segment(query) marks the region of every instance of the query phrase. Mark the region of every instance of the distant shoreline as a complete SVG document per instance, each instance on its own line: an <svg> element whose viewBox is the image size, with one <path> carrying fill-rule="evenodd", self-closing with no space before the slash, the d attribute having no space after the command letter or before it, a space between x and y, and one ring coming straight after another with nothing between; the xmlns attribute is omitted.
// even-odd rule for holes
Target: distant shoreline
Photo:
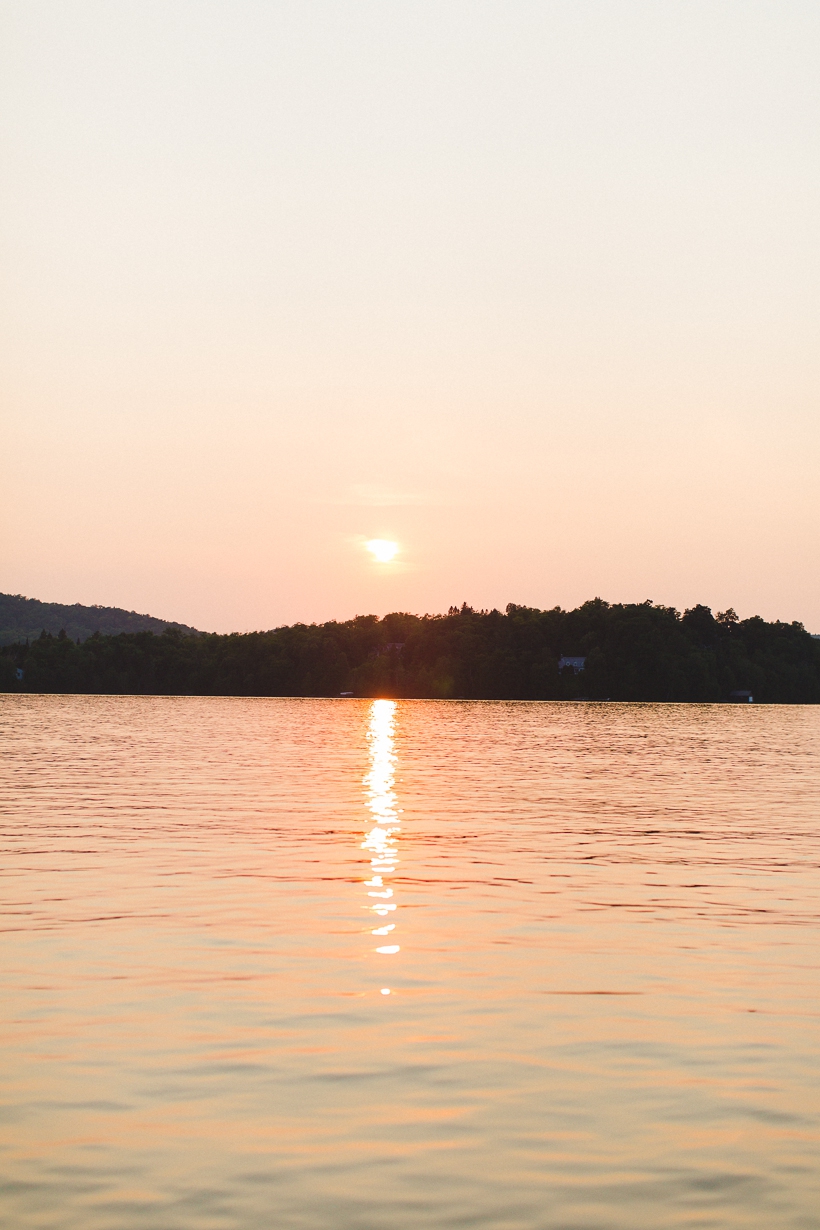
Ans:
<svg viewBox="0 0 820 1230"><path fill-rule="evenodd" d="M564 700L549 699L437 697L353 696L321 696L217 693L73 692L38 692L8 689L0 692L0 696L38 697L43 699L70 696L80 699L141 699L192 700L215 699L222 700L297 701L304 702L347 701L359 704L370 704L375 700L388 700L403 704L427 704L431 703L447 705L470 704L540 705L570 706L574 705L593 706L675 707L738 708L737 703L729 700L708 701L650 700L623 700L579 698ZM753 709L810 706L820 702L769 701L752 704Z"/></svg>
<svg viewBox="0 0 820 1230"><path fill-rule="evenodd" d="M820 703L820 641L797 623L768 622L756 617L740 621L732 609L716 614L702 604L682 612L653 603L613 604L595 598L570 612L557 607L546 611L510 604L503 612L451 607L446 615L422 616L400 613L319 624L296 624L262 633L208 634L177 626L73 638L64 630L0 647L0 690L60 694L338 697L345 692L356 698L674 702L679 703Z"/></svg>

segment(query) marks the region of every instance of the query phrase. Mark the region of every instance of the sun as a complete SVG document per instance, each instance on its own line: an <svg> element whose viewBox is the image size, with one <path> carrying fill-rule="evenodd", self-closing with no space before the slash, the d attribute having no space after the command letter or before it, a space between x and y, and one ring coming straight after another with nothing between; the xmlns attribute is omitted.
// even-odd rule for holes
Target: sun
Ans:
<svg viewBox="0 0 820 1230"><path fill-rule="evenodd" d="M398 551L398 544L392 541L380 539L374 539L369 541L364 545L378 563L388 563L393 560Z"/></svg>

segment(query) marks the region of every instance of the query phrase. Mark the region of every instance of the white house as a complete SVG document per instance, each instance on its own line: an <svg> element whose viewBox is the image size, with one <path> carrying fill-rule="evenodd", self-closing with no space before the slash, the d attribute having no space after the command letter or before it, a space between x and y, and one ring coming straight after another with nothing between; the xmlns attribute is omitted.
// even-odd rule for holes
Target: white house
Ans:
<svg viewBox="0 0 820 1230"><path fill-rule="evenodd" d="M583 656L560 656L558 663L559 674L571 668L574 674L576 674L584 670L586 658Z"/></svg>

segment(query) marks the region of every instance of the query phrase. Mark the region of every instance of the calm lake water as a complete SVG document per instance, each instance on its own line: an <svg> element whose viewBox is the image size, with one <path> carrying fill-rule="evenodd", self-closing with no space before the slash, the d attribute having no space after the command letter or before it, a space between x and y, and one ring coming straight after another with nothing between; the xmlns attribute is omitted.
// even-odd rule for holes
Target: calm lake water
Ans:
<svg viewBox="0 0 820 1230"><path fill-rule="evenodd" d="M820 1227L820 708L188 698L1 696L0 701L3 1022L0 1224L14 1230L398 1230L487 1226L501 1230L627 1230Z"/></svg>

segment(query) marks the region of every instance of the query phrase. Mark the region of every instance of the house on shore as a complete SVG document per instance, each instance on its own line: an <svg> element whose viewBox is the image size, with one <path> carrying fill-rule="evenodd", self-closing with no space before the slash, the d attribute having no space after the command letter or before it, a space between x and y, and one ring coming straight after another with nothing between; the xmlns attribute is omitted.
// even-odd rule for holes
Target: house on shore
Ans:
<svg viewBox="0 0 820 1230"><path fill-rule="evenodd" d="M560 656L558 663L558 669L560 674L567 673L571 670L574 675L584 670L586 660L585 656Z"/></svg>

